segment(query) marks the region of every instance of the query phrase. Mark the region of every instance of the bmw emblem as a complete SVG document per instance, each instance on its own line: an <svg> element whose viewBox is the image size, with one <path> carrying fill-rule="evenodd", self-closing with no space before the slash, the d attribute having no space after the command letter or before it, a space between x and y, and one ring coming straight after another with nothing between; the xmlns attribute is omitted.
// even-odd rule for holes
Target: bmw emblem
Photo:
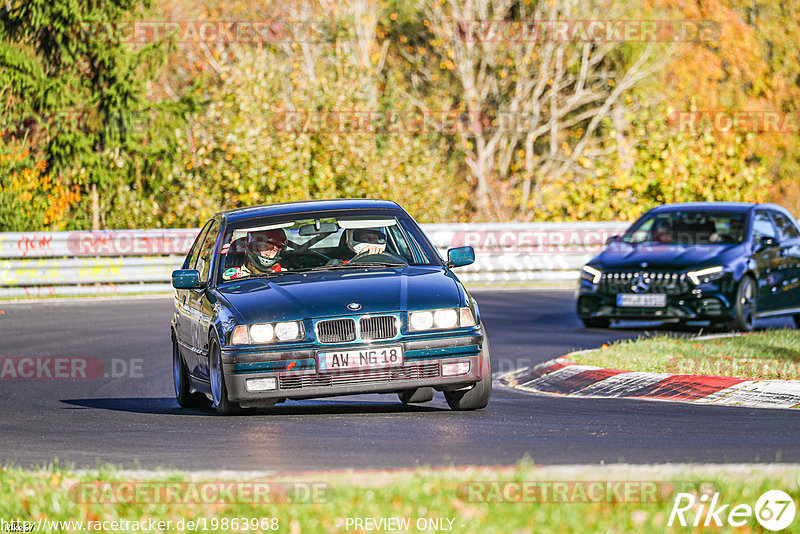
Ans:
<svg viewBox="0 0 800 534"><path fill-rule="evenodd" d="M353 311L355 311L360 310L362 306L358 303L354 302L352 302L347 305L347 308Z"/></svg>

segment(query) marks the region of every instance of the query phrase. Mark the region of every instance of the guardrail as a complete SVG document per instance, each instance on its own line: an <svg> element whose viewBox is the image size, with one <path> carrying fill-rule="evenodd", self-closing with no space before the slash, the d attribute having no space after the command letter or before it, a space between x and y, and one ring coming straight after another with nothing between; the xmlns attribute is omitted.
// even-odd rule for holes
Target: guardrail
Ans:
<svg viewBox="0 0 800 534"><path fill-rule="evenodd" d="M0 297L28 297L74 295L94 295L136 293L157 293L171 291L170 278L172 270L179 268L199 229L175 229L171 230L136 230L14 233L0 233ZM624 230L629 223L615 222L594 222L590 223L478 223L421 225L444 258L447 248L470 245L476 249L476 262L457 271L463 282L495 283L530 281L566 282L577 279L580 267L601 250L607 238Z"/></svg>

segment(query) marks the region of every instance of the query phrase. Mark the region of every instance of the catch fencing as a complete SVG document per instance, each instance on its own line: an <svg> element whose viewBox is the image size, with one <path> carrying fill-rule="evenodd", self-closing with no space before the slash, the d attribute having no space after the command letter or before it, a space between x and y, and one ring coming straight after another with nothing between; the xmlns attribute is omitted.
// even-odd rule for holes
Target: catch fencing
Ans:
<svg viewBox="0 0 800 534"><path fill-rule="evenodd" d="M0 233L0 297L29 297L171 292L171 272L180 266L199 229L169 229L165 230L138 230ZM422 226L444 259L448 248L470 245L476 250L475 264L456 269L459 277L465 283L497 284L527 282L563 283L577 280L580 267L601 251L607 238L625 230L627 222L589 222L585 223L491 223L427 224Z"/></svg>

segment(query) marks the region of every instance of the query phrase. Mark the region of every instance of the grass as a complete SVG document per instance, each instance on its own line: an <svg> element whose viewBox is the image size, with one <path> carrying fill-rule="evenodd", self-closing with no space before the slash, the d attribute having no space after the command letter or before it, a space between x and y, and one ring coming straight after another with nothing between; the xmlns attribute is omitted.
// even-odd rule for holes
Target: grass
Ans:
<svg viewBox="0 0 800 534"><path fill-rule="evenodd" d="M399 518L411 520L410 532L436 532L431 528L418 528L417 521L434 518L457 533L514 534L518 533L623 532L666 532L699 531L695 529L666 526L678 491L697 495L718 493L721 503L754 505L761 494L770 489L780 489L796 497L800 488L797 465L711 466L656 466L540 467L525 462L515 466L496 468L483 467L331 473L259 478L260 482L314 483L327 489L317 503L291 504L273 496L268 504L253 504L251 499L198 503L193 501L162 504L135 502L104 504L80 497L83 488L136 483L140 486L185 482L183 497L187 487L200 487L204 479L188 473L132 474L107 468L89 474L56 467L35 471L10 467L0 468L0 519L38 522L42 518L58 521L84 521L84 530L62 526L49 532L89 532L87 521L141 520L172 521L170 532L188 531L175 528L180 520L206 520L207 531L244 532L244 528L211 528L212 517L218 524L224 519L270 518L262 532L317 533L368 531L366 525L356 529L355 519ZM572 489L557 498L581 501L583 493L575 491L597 481L611 482L618 488L652 488L640 499L635 492L627 502L619 502L612 490L593 502L496 502L500 493L491 493L487 488L511 487L490 483L495 482L554 488L558 484ZM759 530L755 517L751 517L745 531ZM718 532L740 531L726 525ZM122 491L116 491L119 500L129 500ZM378 524L377 532L392 531ZM108 525L106 531L125 531ZM687 521L693 521L693 512L687 512ZM484 502L492 494L492 502Z"/></svg>
<svg viewBox="0 0 800 534"><path fill-rule="evenodd" d="M623 370L666 373L729 376L752 379L800 380L800 330L786 329L774 329L749 334L708 339L684 338L663 335L634 340L625 340L602 346L600 350L576 353L569 358L576 363Z"/></svg>

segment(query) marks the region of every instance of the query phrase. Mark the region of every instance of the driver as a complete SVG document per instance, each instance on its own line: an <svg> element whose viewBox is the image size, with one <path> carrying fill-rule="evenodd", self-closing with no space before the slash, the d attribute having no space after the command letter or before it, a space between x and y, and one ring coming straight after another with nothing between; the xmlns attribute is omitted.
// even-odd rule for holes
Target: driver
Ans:
<svg viewBox="0 0 800 534"><path fill-rule="evenodd" d="M280 257L286 245L286 238L284 230L280 229L261 231L248 233L245 248L245 252L246 260L242 270L247 269L249 274L253 274L269 272L282 272L282 267L280 261Z"/></svg>
<svg viewBox="0 0 800 534"><path fill-rule="evenodd" d="M244 264L240 267L229 269L223 273L223 278L227 280L245 277L256 274L282 272L283 268L280 263L282 253L286 245L286 236L284 230L280 229L261 231L253 231L247 233L244 246Z"/></svg>
<svg viewBox="0 0 800 534"><path fill-rule="evenodd" d="M378 230L370 229L347 229L346 242L347 246L356 256L360 255L381 254L385 251L386 245L386 239L384 234Z"/></svg>

